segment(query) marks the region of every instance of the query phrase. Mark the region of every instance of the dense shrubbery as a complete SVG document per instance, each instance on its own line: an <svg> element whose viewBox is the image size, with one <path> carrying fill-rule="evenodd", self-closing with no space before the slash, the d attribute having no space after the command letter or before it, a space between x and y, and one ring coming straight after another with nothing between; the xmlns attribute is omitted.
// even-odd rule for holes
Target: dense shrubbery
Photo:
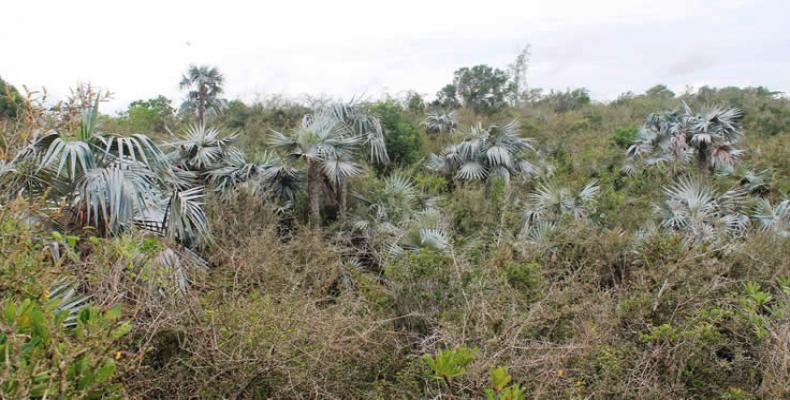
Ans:
<svg viewBox="0 0 790 400"><path fill-rule="evenodd" d="M79 119L81 108L42 110L31 100L23 116L4 126L0 236L0 398L406 398L571 399L648 398L769 399L790 397L790 237L788 101L763 89L707 89L679 97L659 85L642 95L627 94L611 104L592 103L584 90L529 95L519 105L480 117L464 107L453 113L427 109L414 96L377 103L299 105L279 100L262 103L222 102L224 113L206 118L224 129L188 125L160 101L137 102L118 118ZM145 178L157 184L157 199L142 198L166 210L161 227L143 224L158 214L130 208L120 221L107 197L97 193L94 208L102 224L78 219L83 191L74 188L96 167L140 171L145 165L165 176ZM712 104L740 107L744 117L725 121L743 132L740 158L716 152L717 164L698 168L699 146L722 118L702 113L650 114L682 107L681 99L694 111ZM137 136L134 142L123 132L171 125L181 136L163 141ZM66 151L25 132L56 129ZM180 204L172 196L199 187L206 200ZM634 144L644 146L641 160L628 159L625 151ZM709 141L731 150L734 136ZM66 187L40 184L59 175ZM173 206L184 219L171 229ZM185 241L188 230L211 238ZM122 133L103 133L91 120ZM669 157L669 144L687 145ZM638 168L622 168L639 160Z"/></svg>

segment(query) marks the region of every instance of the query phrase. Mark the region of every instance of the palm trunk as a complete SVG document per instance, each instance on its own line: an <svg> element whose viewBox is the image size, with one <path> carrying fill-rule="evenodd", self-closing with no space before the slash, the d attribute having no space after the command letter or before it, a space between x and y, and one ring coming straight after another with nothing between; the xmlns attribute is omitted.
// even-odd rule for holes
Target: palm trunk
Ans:
<svg viewBox="0 0 790 400"><path fill-rule="evenodd" d="M700 143L700 147L698 149L698 166L699 170L701 173L706 171L708 166L707 153L707 145L703 142L704 143Z"/></svg>
<svg viewBox="0 0 790 400"><path fill-rule="evenodd" d="M341 222L345 221L347 206L347 184L345 179L342 179L338 185L337 192L339 211L340 220Z"/></svg>
<svg viewBox="0 0 790 400"><path fill-rule="evenodd" d="M486 210L488 209L489 201L491 193L492 187L491 179L489 178L488 177L485 181L483 196L483 209Z"/></svg>
<svg viewBox="0 0 790 400"><path fill-rule="evenodd" d="M204 84L200 84L199 91L199 99L198 114L199 120L201 124L205 124L205 115L206 89Z"/></svg>
<svg viewBox="0 0 790 400"><path fill-rule="evenodd" d="M318 227L320 224L320 201L321 183L322 185L320 170L316 162L308 160L308 169L307 186L309 206L309 218L311 225Z"/></svg>

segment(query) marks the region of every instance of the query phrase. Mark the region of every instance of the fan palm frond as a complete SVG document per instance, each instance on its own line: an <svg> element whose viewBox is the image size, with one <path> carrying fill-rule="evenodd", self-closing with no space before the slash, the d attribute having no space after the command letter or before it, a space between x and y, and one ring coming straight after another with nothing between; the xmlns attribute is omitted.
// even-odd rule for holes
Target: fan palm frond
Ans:
<svg viewBox="0 0 790 400"><path fill-rule="evenodd" d="M175 241L188 245L194 243L206 243L211 241L207 218L202 207L205 194L203 187L195 187L184 191L176 191L172 193L168 202L163 223L165 227L165 233L167 237Z"/></svg>
<svg viewBox="0 0 790 400"><path fill-rule="evenodd" d="M153 185L153 180L148 171L134 168L125 169L115 166L102 168L95 168L87 171L78 183L73 205L77 219L81 225L92 225L105 232L116 233L131 225L135 217L147 207L146 194Z"/></svg>
<svg viewBox="0 0 790 400"><path fill-rule="evenodd" d="M61 313L65 313L63 321L63 326L71 328L77 325L76 320L80 310L87 305L92 296L88 295L79 295L73 283L64 278L60 278L51 284L48 290L48 306L54 310L56 316L60 316Z"/></svg>
<svg viewBox="0 0 790 400"><path fill-rule="evenodd" d="M784 200L775 205L766 199L762 199L756 206L752 214L753 218L757 221L760 227L764 231L770 231L782 237L790 237L790 200Z"/></svg>

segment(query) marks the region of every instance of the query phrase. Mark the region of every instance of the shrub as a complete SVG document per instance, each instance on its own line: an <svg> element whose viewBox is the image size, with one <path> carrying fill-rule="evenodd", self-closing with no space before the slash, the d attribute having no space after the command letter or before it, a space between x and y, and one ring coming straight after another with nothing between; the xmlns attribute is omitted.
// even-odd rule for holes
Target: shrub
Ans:
<svg viewBox="0 0 790 400"><path fill-rule="evenodd" d="M123 387L111 381L116 369L116 361L122 357L118 342L131 328L129 322L120 322L120 306L115 306L103 312L95 307L83 308L77 315L75 328L67 327L65 323L70 314L65 311L59 311L53 303L43 304L34 299L27 298L21 301L5 300L2 305L3 316L0 320L0 364L5 365L0 372L0 398L75 398L98 399L121 397Z"/></svg>

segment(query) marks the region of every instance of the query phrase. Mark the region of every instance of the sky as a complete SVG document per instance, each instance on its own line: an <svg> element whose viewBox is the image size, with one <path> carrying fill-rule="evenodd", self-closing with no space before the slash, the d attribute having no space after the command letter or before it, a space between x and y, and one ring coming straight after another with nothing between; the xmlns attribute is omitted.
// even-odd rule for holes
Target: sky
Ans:
<svg viewBox="0 0 790 400"><path fill-rule="evenodd" d="M773 90L790 91L790 0L589 0L383 1L251 1L151 0L120 1L6 0L0 9L0 50L0 77L19 87L46 88L53 98L62 98L80 81L114 92L114 98L106 107L113 111L123 110L130 101L164 95L179 103L184 96L177 84L190 63L216 65L226 77L225 97L250 101L278 95L294 98L319 97L375 99L387 95L400 96L410 89L430 97L450 80L458 67L486 64L505 69L528 43L532 49L527 77L529 87L547 90L587 87L595 100L612 100L625 91L641 92L659 83L679 92L696 86L765 86Z"/></svg>

